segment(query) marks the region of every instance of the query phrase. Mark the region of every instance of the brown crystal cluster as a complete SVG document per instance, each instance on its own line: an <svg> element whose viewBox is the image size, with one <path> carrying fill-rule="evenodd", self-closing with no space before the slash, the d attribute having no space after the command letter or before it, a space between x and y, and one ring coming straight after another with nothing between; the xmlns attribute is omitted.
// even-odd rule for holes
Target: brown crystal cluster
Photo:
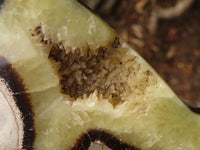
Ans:
<svg viewBox="0 0 200 150"><path fill-rule="evenodd" d="M63 45L61 49L58 44L54 44L50 51L49 57L60 63L59 73L61 78L60 82L62 86L62 91L67 94L76 99L79 98L87 97L96 90L98 94L103 96L103 98L112 99L114 103L118 103L121 101L125 91L130 91L130 88L126 82L126 80L122 78L122 71L123 73L122 67L123 63L120 59L120 57L116 57L116 54L121 52L103 47L98 48L97 53L93 54L90 49L82 56L78 48L74 53L69 50L65 50ZM66 51L70 51L67 54Z"/></svg>
<svg viewBox="0 0 200 150"><path fill-rule="evenodd" d="M57 72L60 78L60 84L62 93L69 95L74 101L79 98L84 99L90 96L91 93L97 92L98 96L102 97L104 99L108 99L114 106L127 100L130 96L134 97L134 95L143 95L148 86L154 82L153 84L156 84L156 80L154 80L154 75L149 71L141 68L140 64L136 63L137 56L129 56L128 49L124 49L120 44L120 40L117 36L112 43L105 47L101 46L96 49L92 49L88 48L83 50L80 48L73 49L73 51L71 47L65 47L62 41L58 43L52 41L45 33L41 25L32 30L31 31L33 36L37 36L40 42L50 48L48 55L49 59L58 64Z"/></svg>

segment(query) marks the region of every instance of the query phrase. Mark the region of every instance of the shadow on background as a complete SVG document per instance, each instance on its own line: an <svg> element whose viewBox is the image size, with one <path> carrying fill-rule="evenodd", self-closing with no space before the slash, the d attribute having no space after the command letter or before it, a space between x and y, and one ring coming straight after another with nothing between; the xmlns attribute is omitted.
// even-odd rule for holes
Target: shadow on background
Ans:
<svg viewBox="0 0 200 150"><path fill-rule="evenodd" d="M0 0L0 6L3 4L4 0ZM1 11L1 6L0 9Z"/></svg>

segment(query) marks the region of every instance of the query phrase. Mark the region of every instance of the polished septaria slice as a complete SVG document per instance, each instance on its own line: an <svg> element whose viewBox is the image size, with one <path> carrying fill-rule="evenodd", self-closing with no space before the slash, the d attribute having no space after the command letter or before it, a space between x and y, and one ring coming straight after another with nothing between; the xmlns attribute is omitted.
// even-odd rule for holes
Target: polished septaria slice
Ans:
<svg viewBox="0 0 200 150"><path fill-rule="evenodd" d="M0 111L1 115L0 121L1 121L0 148L9 150L22 149L46 150L89 149L121 149L144 150L197 150L200 146L199 140L200 120L199 116L187 108L177 97L166 84L148 64L131 48L106 24L99 18L87 9L74 0L6 0L3 5L0 15L0 80L0 108L6 111ZM3 121L8 116L8 122ZM5 112L9 114L5 116Z"/></svg>

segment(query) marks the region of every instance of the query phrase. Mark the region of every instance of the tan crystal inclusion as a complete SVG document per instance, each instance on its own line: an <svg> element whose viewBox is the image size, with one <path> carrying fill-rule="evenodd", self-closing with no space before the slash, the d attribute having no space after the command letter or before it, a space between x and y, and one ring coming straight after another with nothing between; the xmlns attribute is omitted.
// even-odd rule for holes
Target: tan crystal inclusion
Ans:
<svg viewBox="0 0 200 150"><path fill-rule="evenodd" d="M154 75L147 70L146 71L142 70L143 77L140 74L140 80L134 72L140 72L141 68L139 64L136 63L137 56L129 56L128 51L120 46L119 38L115 38L115 40L111 44L106 47L101 47L94 49L87 48L87 50L82 51L82 49L76 48L75 50L70 47L65 47L62 42L58 43L52 42L50 38L45 37L45 35L42 31L42 27L38 25L32 32L33 36L40 36L40 42L49 46L50 44L49 58L55 62L57 62L59 67L58 72L60 79L60 83L62 92L70 96L74 101L78 98L83 98L87 97L91 94L96 91L98 95L103 97L104 99L108 99L114 106L125 101L132 93L139 94L143 94L145 90L148 85L149 77ZM133 82L130 85L130 81L135 79L135 85L137 85L133 88L129 86L134 86ZM132 91L136 89L136 91Z"/></svg>

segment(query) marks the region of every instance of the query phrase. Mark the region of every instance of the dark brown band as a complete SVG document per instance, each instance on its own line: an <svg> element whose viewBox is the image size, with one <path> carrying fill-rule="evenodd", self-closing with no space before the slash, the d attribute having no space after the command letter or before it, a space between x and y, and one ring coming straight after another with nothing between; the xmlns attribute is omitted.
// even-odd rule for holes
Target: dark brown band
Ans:
<svg viewBox="0 0 200 150"><path fill-rule="evenodd" d="M22 115L22 119L24 124L23 149L32 150L33 150L33 145L35 137L34 120L34 115L32 110L32 106L28 95L22 80L19 75L9 62L2 57L0 57L0 74L1 78L3 78L6 83L6 84L13 95L13 96L18 107Z"/></svg>
<svg viewBox="0 0 200 150"><path fill-rule="evenodd" d="M139 149L138 149L133 146L131 146L127 144L122 142L111 134L104 131L98 130L89 130L89 131L85 133L78 139L76 143L72 149L73 150L87 150L90 146L91 143L95 141L100 141L106 145L108 147L113 150L141 150Z"/></svg>

